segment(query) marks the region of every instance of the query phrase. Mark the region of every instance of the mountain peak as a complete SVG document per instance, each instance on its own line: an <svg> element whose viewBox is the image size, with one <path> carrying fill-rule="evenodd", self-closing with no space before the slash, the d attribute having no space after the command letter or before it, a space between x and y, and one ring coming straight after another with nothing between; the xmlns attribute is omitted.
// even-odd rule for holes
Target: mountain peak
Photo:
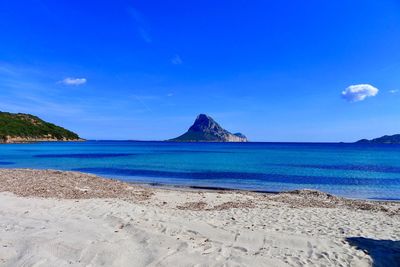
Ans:
<svg viewBox="0 0 400 267"><path fill-rule="evenodd" d="M247 138L241 134L233 134L228 131L224 129L211 117L205 114L199 114L193 124L186 133L176 138L170 140L170 141L193 142L247 142Z"/></svg>
<svg viewBox="0 0 400 267"><path fill-rule="evenodd" d="M193 124L189 129L189 131L201 131L210 132L215 131L224 130L214 119L209 116L205 114L201 114L199 115L198 115L194 123Z"/></svg>
<svg viewBox="0 0 400 267"><path fill-rule="evenodd" d="M196 120L203 119L211 119L211 120L213 119L209 116L205 114L199 114L196 119Z"/></svg>
<svg viewBox="0 0 400 267"><path fill-rule="evenodd" d="M216 123L211 117L205 114L199 114L196 119L194 123L194 125L197 124L207 125L209 124Z"/></svg>

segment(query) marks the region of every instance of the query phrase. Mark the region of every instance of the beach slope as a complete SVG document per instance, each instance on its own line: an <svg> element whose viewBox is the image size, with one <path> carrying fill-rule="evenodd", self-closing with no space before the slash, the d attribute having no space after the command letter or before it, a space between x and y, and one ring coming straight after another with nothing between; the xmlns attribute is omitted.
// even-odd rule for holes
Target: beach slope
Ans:
<svg viewBox="0 0 400 267"><path fill-rule="evenodd" d="M2 169L0 175L0 266L223 266L373 266L399 266L400 246L400 203L390 202L373 202L348 200L315 191L299 191L277 194L263 194L247 192L164 189L132 185L81 173L46 170L32 170Z"/></svg>

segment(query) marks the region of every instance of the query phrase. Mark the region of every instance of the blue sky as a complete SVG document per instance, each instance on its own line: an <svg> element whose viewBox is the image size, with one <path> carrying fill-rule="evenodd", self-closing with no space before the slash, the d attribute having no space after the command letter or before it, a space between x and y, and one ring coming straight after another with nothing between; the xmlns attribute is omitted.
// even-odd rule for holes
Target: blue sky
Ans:
<svg viewBox="0 0 400 267"><path fill-rule="evenodd" d="M13 0L0 3L0 111L31 113L75 131L87 139L126 139L159 140L171 138L183 133L192 123L198 113L210 114L224 127L233 132L241 131L254 141L353 141L361 138L400 133L400 57L400 2L387 0L287 1L137 1Z"/></svg>

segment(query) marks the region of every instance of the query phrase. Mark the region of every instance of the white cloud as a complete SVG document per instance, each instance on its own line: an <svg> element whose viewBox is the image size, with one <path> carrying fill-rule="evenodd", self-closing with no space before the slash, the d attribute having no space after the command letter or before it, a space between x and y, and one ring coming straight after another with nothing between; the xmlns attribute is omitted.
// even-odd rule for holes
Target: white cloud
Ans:
<svg viewBox="0 0 400 267"><path fill-rule="evenodd" d="M400 91L396 89L394 90L390 90L389 93L394 94L398 93Z"/></svg>
<svg viewBox="0 0 400 267"><path fill-rule="evenodd" d="M175 95L173 93L169 93L168 92L167 97L171 97Z"/></svg>
<svg viewBox="0 0 400 267"><path fill-rule="evenodd" d="M342 98L350 102L357 102L365 100L368 97L372 97L377 95L379 91L377 88L371 85L367 84L360 84L356 85L352 85L348 87L343 91L342 92Z"/></svg>
<svg viewBox="0 0 400 267"><path fill-rule="evenodd" d="M171 60L171 63L175 65L178 65L183 64L183 61L179 55L175 55Z"/></svg>
<svg viewBox="0 0 400 267"><path fill-rule="evenodd" d="M75 86L85 84L87 81L87 79L85 78L74 78L68 77L61 81L62 84L69 85L77 85Z"/></svg>

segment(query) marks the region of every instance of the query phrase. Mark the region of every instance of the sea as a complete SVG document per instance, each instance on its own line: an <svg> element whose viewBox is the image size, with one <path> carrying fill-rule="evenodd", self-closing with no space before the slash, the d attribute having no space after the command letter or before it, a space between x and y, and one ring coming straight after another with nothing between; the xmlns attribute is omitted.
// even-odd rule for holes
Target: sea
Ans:
<svg viewBox="0 0 400 267"><path fill-rule="evenodd" d="M246 190L266 192L277 192L300 189L314 189L341 196L358 199L391 200L400 200L400 145L363 144L323 143L195 143L116 141L88 141L86 142L50 142L27 144L14 144L0 145L0 168L25 168L69 170L95 174L128 182L162 186Z"/></svg>

